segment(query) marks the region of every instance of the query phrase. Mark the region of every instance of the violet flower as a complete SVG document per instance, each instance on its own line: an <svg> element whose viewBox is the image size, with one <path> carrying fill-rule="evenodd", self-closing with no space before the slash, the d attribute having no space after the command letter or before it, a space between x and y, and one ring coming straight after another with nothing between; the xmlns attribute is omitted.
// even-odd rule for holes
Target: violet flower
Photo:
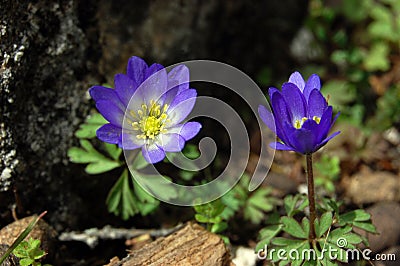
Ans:
<svg viewBox="0 0 400 266"><path fill-rule="evenodd" d="M271 147L278 150L284 150L295 151L302 154L310 154L315 152L322 147L331 139L340 133L339 131L328 136L329 131L337 118L339 113L332 120L332 106L328 106L327 100L323 96L320 91L321 86L319 76L315 74L311 75L306 83L299 72L295 72L291 74L288 82L283 84L281 91L273 87L268 90L272 108L272 113L264 106L260 105L258 110L261 118L266 125L279 137L280 141L271 143Z"/></svg>
<svg viewBox="0 0 400 266"><path fill-rule="evenodd" d="M202 127L198 122L183 122L193 108L197 94L196 90L189 88L189 71L186 66L180 65L174 68L168 73L162 65L156 64L149 66L140 57L131 57L128 62L127 69L127 74L117 74L114 79L115 89L98 86L90 87L90 94L96 103L96 107L109 123L99 128L96 133L99 139L108 143L117 144L121 149L131 150L141 148L144 158L150 163L156 163L164 159L167 152L178 152L182 150L186 142L195 136Z"/></svg>

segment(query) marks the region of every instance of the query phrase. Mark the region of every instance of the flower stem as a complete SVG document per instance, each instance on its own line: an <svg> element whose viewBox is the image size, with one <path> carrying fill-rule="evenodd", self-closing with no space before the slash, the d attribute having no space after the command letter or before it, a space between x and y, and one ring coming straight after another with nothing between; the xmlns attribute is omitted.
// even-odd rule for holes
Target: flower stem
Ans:
<svg viewBox="0 0 400 266"><path fill-rule="evenodd" d="M309 241L312 242L316 239L315 233L314 222L316 218L315 202L314 185L313 173L312 162L312 154L306 154L306 158L307 168L306 170L307 174L308 194L309 206L310 220Z"/></svg>

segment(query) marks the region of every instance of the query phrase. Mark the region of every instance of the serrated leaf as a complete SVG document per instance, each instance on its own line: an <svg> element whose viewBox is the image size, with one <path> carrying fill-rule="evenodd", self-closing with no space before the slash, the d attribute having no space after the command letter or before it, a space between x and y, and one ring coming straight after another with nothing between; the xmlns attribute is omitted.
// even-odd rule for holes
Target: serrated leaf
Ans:
<svg viewBox="0 0 400 266"><path fill-rule="evenodd" d="M371 222L354 222L353 224L354 226L364 230L365 231L373 233L377 233L376 228Z"/></svg>
<svg viewBox="0 0 400 266"><path fill-rule="evenodd" d="M110 191L106 200L108 206L108 210L116 215L121 215L122 219L126 220L130 217L134 215L139 211L137 207L132 189L130 188L128 174L127 170L125 170Z"/></svg>
<svg viewBox="0 0 400 266"><path fill-rule="evenodd" d="M274 245L279 246L281 246L296 245L304 242L304 240L293 239L289 239L284 237L277 237L273 239L272 239L271 243Z"/></svg>
<svg viewBox="0 0 400 266"><path fill-rule="evenodd" d="M80 143L83 149L76 147L71 147L68 151L68 156L71 162L78 163L89 163L85 170L88 174L97 174L109 171L120 166L120 162L111 160L100 153L96 150L88 140L80 139Z"/></svg>
<svg viewBox="0 0 400 266"><path fill-rule="evenodd" d="M104 147L108 154L113 159L117 161L119 158L122 152L122 149L117 146L119 145L114 144L104 143Z"/></svg>
<svg viewBox="0 0 400 266"><path fill-rule="evenodd" d="M290 217L282 217L281 220L284 226L282 229L284 231L295 237L300 238L306 238L308 237L306 233L300 225L296 220Z"/></svg>
<svg viewBox="0 0 400 266"><path fill-rule="evenodd" d="M317 236L317 237L321 237L330 227L332 225L333 221L332 213L330 212L325 212L321 217L319 220L315 220L315 232Z"/></svg>
<svg viewBox="0 0 400 266"><path fill-rule="evenodd" d="M343 225L346 223L352 223L355 221L361 222L362 221L366 221L370 220L371 217L370 214L363 210L359 209L358 210L354 210L341 215L339 217L340 224Z"/></svg>
<svg viewBox="0 0 400 266"><path fill-rule="evenodd" d="M255 250L257 251L261 249L264 249L265 245L267 246L269 245L271 240L277 235L279 234L283 226L282 224L275 224L277 225L272 225L264 228L260 230L260 236L261 240L257 243L256 248Z"/></svg>
<svg viewBox="0 0 400 266"><path fill-rule="evenodd" d="M289 217L293 217L296 213L303 211L306 206L308 206L308 199L306 199L302 196L304 195L296 194L295 196L291 195L285 197L284 200L284 205L286 213Z"/></svg>
<svg viewBox="0 0 400 266"><path fill-rule="evenodd" d="M88 164L85 169L85 172L89 174L98 174L110 171L111 170L119 167L120 165L120 163L118 162L106 160L102 161L101 161Z"/></svg>
<svg viewBox="0 0 400 266"><path fill-rule="evenodd" d="M88 139L96 137L96 132L98 128L107 123L108 123L101 114L97 113L87 117L84 123L80 125L79 129L75 132L75 136L80 139L84 138L88 138Z"/></svg>
<svg viewBox="0 0 400 266"><path fill-rule="evenodd" d="M308 219L309 218L304 217L302 220L302 227L306 234L307 235L309 235L310 227L310 223Z"/></svg>

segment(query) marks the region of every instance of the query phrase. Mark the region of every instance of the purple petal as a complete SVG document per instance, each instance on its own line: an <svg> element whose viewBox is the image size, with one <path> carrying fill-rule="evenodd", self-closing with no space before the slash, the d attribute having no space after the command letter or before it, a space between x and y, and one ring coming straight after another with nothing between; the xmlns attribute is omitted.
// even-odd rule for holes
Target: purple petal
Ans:
<svg viewBox="0 0 400 266"><path fill-rule="evenodd" d="M161 105L163 105L163 96L165 89L167 85L167 75L165 69L161 69L163 70L157 72L145 80L137 89L132 96L128 105L128 109L136 112L142 109L143 104L149 106L152 100L157 102Z"/></svg>
<svg viewBox="0 0 400 266"><path fill-rule="evenodd" d="M168 85L168 89L174 88L174 87L178 86L178 93L185 90L189 89L189 80L190 82L189 75L189 69L184 65L177 65L179 66L173 68L168 74L168 79L169 83Z"/></svg>
<svg viewBox="0 0 400 266"><path fill-rule="evenodd" d="M299 88L301 92L303 92L305 87L305 82L302 76L299 72L295 71L297 72L292 73L289 78L289 82L294 84Z"/></svg>
<svg viewBox="0 0 400 266"><path fill-rule="evenodd" d="M96 102L103 100L111 101L114 105L118 106L121 110L121 111L125 110L125 108L115 91L115 90L101 86L94 86L89 89L89 92L93 100Z"/></svg>
<svg viewBox="0 0 400 266"><path fill-rule="evenodd" d="M155 163L162 161L165 157L165 153L163 149L158 146L154 143L150 145L147 145L149 144L143 146L142 149L142 153L147 162L154 164Z"/></svg>
<svg viewBox="0 0 400 266"><path fill-rule="evenodd" d="M272 148L276 150L284 150L289 151L293 151L295 150L291 147L284 144L280 142L272 142L268 145Z"/></svg>
<svg viewBox="0 0 400 266"><path fill-rule="evenodd" d="M164 68L165 67L160 64L156 63L153 64L146 70L145 75L145 79Z"/></svg>
<svg viewBox="0 0 400 266"><path fill-rule="evenodd" d="M188 89L178 94L172 102L168 110L167 109L168 118L171 122L172 125L175 125L179 123L185 119L192 110L194 106L196 99L197 94L196 90L192 89Z"/></svg>
<svg viewBox="0 0 400 266"><path fill-rule="evenodd" d="M308 129L304 128L304 124L303 127L299 129L290 129L291 133L289 133L289 138L294 149L296 151L302 154L312 153L316 150L317 146L318 143L316 143L315 136L315 132L312 131ZM308 120L304 123L306 124Z"/></svg>
<svg viewBox="0 0 400 266"><path fill-rule="evenodd" d="M117 144L121 141L120 140L122 129L111 124L105 124L96 131L96 134L97 136L101 141L113 144Z"/></svg>
<svg viewBox="0 0 400 266"><path fill-rule="evenodd" d="M318 149L322 147L327 144L328 140L329 141L336 136L342 132L338 131L333 133L330 136L325 139L318 145Z"/></svg>
<svg viewBox="0 0 400 266"><path fill-rule="evenodd" d="M161 70L155 73L150 76L139 86L138 90L140 90L142 95L143 95L145 102L145 104L149 105L152 100L155 101L159 101L164 94L167 88L168 79L167 78L167 73L165 69L161 69Z"/></svg>
<svg viewBox="0 0 400 266"><path fill-rule="evenodd" d="M320 90L321 86L320 79L318 75L314 74L312 74L307 81L307 82L304 89L303 93L306 100L308 101L309 96L311 92L311 91L315 89Z"/></svg>
<svg viewBox="0 0 400 266"><path fill-rule="evenodd" d="M118 74L114 76L115 91L119 98L124 105L127 106L138 85L130 78L126 75L122 74Z"/></svg>
<svg viewBox="0 0 400 266"><path fill-rule="evenodd" d="M276 134L275 121L275 120L272 113L264 106L263 105L259 105L258 110L259 115L262 120L267 126L270 130Z"/></svg>
<svg viewBox="0 0 400 266"><path fill-rule="evenodd" d="M96 102L96 107L106 120L112 123L113 125L117 126L122 127L122 124L124 116L124 112L111 101L105 100L101 100Z"/></svg>
<svg viewBox="0 0 400 266"><path fill-rule="evenodd" d="M286 103L283 97L280 93L274 93L272 97L272 105L274 114L276 129L276 133L279 138L284 142L287 144L291 144L287 136L287 128L289 127L293 127L291 124L291 119L289 115L289 112L287 108Z"/></svg>
<svg viewBox="0 0 400 266"><path fill-rule="evenodd" d="M300 120L307 115L306 102L303 95L299 89L298 90L297 86L292 83L286 83L282 85L282 95L289 109L291 114L292 122L294 122L294 120Z"/></svg>
<svg viewBox="0 0 400 266"><path fill-rule="evenodd" d="M145 145L146 140L137 138L137 135L140 134L138 131L134 131L124 130L122 133L120 147L126 150L131 150L139 148Z"/></svg>
<svg viewBox="0 0 400 266"><path fill-rule="evenodd" d="M144 81L146 72L148 67L146 63L143 59L139 57L134 56L129 59L127 67L127 74L135 83L139 85L140 84Z"/></svg>
<svg viewBox="0 0 400 266"><path fill-rule="evenodd" d="M161 134L159 137L159 141L157 141L158 145L166 152L177 152L181 151L184 147L185 143L185 139L181 136L178 134Z"/></svg>
<svg viewBox="0 0 400 266"><path fill-rule="evenodd" d="M173 128L168 128L168 133L176 133L180 135L187 141L191 139L196 136L202 127L202 126L200 123L196 122L187 122L187 123L172 127Z"/></svg>
<svg viewBox="0 0 400 266"><path fill-rule="evenodd" d="M315 89L311 91L308 101L308 113L309 111L308 117L312 119L314 115L320 118L321 118L327 107L327 103L325 99L319 90Z"/></svg>
<svg viewBox="0 0 400 266"><path fill-rule="evenodd" d="M270 87L268 91L269 97L271 101L272 99L272 97L275 92L281 93L280 92L277 88L273 87Z"/></svg>
<svg viewBox="0 0 400 266"><path fill-rule="evenodd" d="M319 127L318 131L318 135L317 137L318 141L321 141L326 138L332 125L332 106L328 106L326 110L322 116L321 117L320 122L318 126Z"/></svg>

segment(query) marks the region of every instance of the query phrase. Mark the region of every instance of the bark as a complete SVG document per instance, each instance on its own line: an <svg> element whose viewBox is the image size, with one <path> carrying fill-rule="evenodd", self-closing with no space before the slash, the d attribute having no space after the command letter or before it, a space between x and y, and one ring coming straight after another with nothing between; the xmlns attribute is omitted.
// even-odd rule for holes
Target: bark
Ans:
<svg viewBox="0 0 400 266"><path fill-rule="evenodd" d="M162 237L146 245L140 249L132 251L129 256L121 261L112 260L108 266L115 266L119 265L128 266L161 265L194 266L200 265L219 266L225 266L234 265L230 259L230 255L222 239L216 235L209 232L199 225L192 223L188 223L185 227L174 233L166 237Z"/></svg>

